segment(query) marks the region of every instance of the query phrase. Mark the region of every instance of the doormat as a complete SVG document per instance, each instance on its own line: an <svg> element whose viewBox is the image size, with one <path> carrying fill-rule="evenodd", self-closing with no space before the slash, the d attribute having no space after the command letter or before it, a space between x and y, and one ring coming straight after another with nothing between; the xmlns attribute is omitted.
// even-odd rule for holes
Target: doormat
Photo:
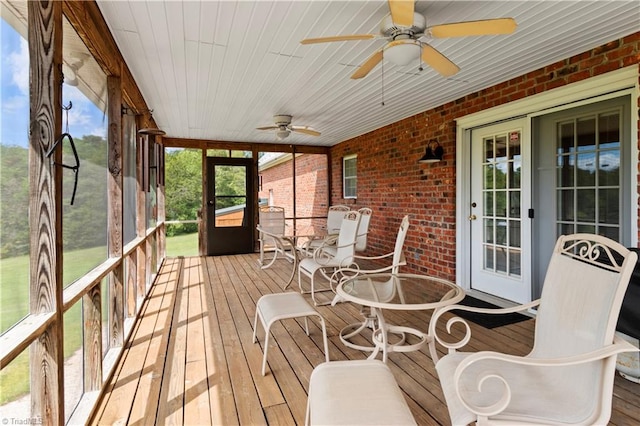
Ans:
<svg viewBox="0 0 640 426"><path fill-rule="evenodd" d="M486 314L457 310L452 310L451 312L458 316L473 322L479 325L489 329L516 323L531 319L531 317L518 313L496 314ZM477 299L467 295L459 304L472 307L497 309L499 306Z"/></svg>

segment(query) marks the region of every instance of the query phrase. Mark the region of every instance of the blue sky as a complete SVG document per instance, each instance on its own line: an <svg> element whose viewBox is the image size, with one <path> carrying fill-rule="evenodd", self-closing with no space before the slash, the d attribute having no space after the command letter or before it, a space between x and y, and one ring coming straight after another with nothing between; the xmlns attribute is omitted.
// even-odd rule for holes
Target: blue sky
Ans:
<svg viewBox="0 0 640 426"><path fill-rule="evenodd" d="M26 147L28 143L29 105L28 90L29 77L27 41L7 23L4 19L0 19L0 56L2 61L0 65L1 75L0 102L1 108L0 131L0 143L4 145L14 145ZM71 99L73 106L69 113L69 133L77 139L89 134L105 136L106 132L106 125L103 112L92 103L75 87L64 85L63 90L64 103L68 104ZM63 114L63 132L66 124Z"/></svg>

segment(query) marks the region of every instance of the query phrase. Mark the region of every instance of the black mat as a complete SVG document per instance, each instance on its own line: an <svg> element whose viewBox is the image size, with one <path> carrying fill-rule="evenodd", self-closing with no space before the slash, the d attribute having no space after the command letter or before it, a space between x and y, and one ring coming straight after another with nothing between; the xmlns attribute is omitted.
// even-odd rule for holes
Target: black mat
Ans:
<svg viewBox="0 0 640 426"><path fill-rule="evenodd" d="M473 322L486 328L490 329L531 319L531 317L518 313L496 314L486 314L456 310L450 311L458 316ZM468 296L466 296L459 304L472 307L497 309L499 306Z"/></svg>

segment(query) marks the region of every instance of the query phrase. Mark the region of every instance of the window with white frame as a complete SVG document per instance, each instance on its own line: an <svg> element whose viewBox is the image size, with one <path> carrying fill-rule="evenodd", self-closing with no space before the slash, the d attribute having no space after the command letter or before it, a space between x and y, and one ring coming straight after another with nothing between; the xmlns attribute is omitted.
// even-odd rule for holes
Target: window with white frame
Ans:
<svg viewBox="0 0 640 426"><path fill-rule="evenodd" d="M357 155L352 155L343 157L343 198L357 198Z"/></svg>

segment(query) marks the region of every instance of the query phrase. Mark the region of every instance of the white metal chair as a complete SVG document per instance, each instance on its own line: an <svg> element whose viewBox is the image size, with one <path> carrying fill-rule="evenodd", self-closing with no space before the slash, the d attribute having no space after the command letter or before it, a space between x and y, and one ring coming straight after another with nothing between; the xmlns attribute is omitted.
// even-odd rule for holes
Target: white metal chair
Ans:
<svg viewBox="0 0 640 426"><path fill-rule="evenodd" d="M403 251L404 244L410 223L409 214L403 217L399 227L393 252L377 256L364 256L354 255L354 264L350 267L340 268L335 271L331 278L332 285L361 274L376 274L390 272L393 274L398 274L400 266L406 265L406 261ZM367 262L374 262L385 261L388 259L392 259L388 265L373 269L364 269L359 265ZM340 300L334 297L334 304ZM395 288L397 286L393 285L391 287Z"/></svg>
<svg viewBox="0 0 640 426"><path fill-rule="evenodd" d="M343 205L334 205L329 207L327 215L327 220L325 230L327 235L323 238L316 238L308 240L300 249L302 253L308 256L313 256L314 251L322 245L328 253L336 252L330 248L331 245L335 245L336 235L339 233L342 222L345 216L350 210L349 206Z"/></svg>
<svg viewBox="0 0 640 426"><path fill-rule="evenodd" d="M372 209L367 207L363 207L358 210L361 216L358 232L355 249L356 252L362 252L366 250L367 246L367 240L370 222L373 213Z"/></svg>
<svg viewBox="0 0 640 426"><path fill-rule="evenodd" d="M355 252L362 252L366 250L367 246L367 239L371 217L372 217L372 209L365 207L358 209L358 211L360 214L360 221L359 225L358 232L356 239ZM334 247L328 245L324 248L327 253L335 253L335 247Z"/></svg>
<svg viewBox="0 0 640 426"><path fill-rule="evenodd" d="M360 214L356 211L350 211L344 216L336 242L334 254L328 253L324 250L325 246L331 244L327 242L314 250L312 257L308 257L301 260L298 266L298 282L301 293L310 293L315 304L318 305L315 295L316 292L328 291L332 291L331 285L320 289L316 288L316 277L319 273L329 280L336 269L344 267L348 267L353 264L354 259L356 239L360 218ZM302 285L302 274L310 278L310 291L303 290Z"/></svg>
<svg viewBox="0 0 640 426"><path fill-rule="evenodd" d="M449 353L436 362L436 368L448 407L452 425L463 425L476 421L478 425L495 424L607 424L610 417L617 353L637 351L635 347L615 336L615 327L626 288L638 256L616 242L601 236L586 234L561 236L556 243L549 265L540 299L514 308L498 309L481 309L457 305L449 306L435 313L430 323L430 331L442 345L449 349ZM437 319L445 312L456 309L488 313L505 313L531 309L536 306L537 310L534 347L528 355L523 357L493 352L464 353L455 351L467 344L471 337L468 324L458 317L451 318L447 323L447 330L460 321L466 328L465 336L460 342L446 343L436 332Z"/></svg>
<svg viewBox="0 0 640 426"><path fill-rule="evenodd" d="M375 289L377 297L382 300L392 300L400 286L398 282L394 280L394 276L398 274L400 267L406 265L403 249L410 222L409 215L403 217L399 227L393 252L378 256L354 256L355 260L354 267L338 268L331 277L330 284L335 292L334 285L356 276L370 274L391 273L390 281L377 283ZM363 351L374 351L376 347L372 344L366 346L352 342L351 339L368 328L372 330L377 329L376 318L370 308L362 307L361 312L364 318L362 322L350 324L341 329L339 335L342 343L349 347ZM390 258L392 259L388 265L373 269L364 269L359 266L364 261L384 261ZM345 301L337 294L333 298L332 305Z"/></svg>
<svg viewBox="0 0 640 426"><path fill-rule="evenodd" d="M343 205L334 205L329 207L327 215L327 233L331 235L332 234L337 234L340 230L342 221L347 213L351 210L349 206Z"/></svg>
<svg viewBox="0 0 640 426"><path fill-rule="evenodd" d="M259 210L259 224L257 227L259 234L259 245L260 255L259 262L263 270L273 265L279 254L284 255L288 260L292 259L294 247L287 241L278 237L285 235L285 208L276 206L262 206ZM267 264L264 263L265 252L273 252L273 256Z"/></svg>

